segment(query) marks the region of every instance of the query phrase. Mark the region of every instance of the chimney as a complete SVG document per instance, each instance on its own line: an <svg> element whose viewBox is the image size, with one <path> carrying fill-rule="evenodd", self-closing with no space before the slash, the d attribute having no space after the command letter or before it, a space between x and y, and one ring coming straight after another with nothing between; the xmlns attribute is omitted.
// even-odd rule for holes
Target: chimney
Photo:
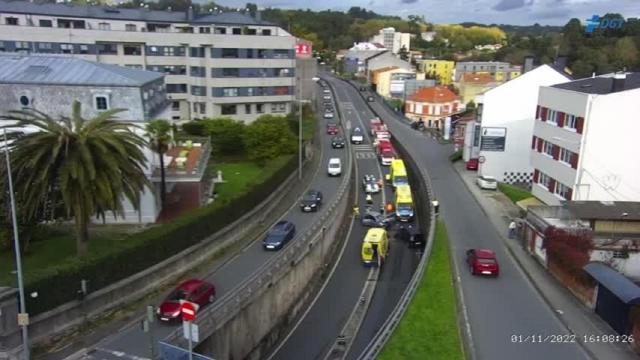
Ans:
<svg viewBox="0 0 640 360"><path fill-rule="evenodd" d="M555 58L554 64L558 69L563 70L566 68L567 62L567 57L565 56L559 56Z"/></svg>
<svg viewBox="0 0 640 360"><path fill-rule="evenodd" d="M534 57L532 56L525 56L524 61L523 71L522 72L523 74L528 72L532 70L534 66Z"/></svg>
<svg viewBox="0 0 640 360"><path fill-rule="evenodd" d="M625 85L626 75L625 73L615 73L613 79L611 92L617 92L622 91L625 89Z"/></svg>
<svg viewBox="0 0 640 360"><path fill-rule="evenodd" d="M194 11L192 6L188 6L190 7L187 10L187 21L193 21L194 17Z"/></svg>

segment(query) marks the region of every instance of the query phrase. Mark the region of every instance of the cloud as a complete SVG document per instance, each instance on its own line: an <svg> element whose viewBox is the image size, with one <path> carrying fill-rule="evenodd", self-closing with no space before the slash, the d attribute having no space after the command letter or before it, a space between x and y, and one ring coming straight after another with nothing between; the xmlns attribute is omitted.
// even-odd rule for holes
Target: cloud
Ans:
<svg viewBox="0 0 640 360"><path fill-rule="evenodd" d="M401 0L401 3L408 4L415 3L420 0Z"/></svg>
<svg viewBox="0 0 640 360"><path fill-rule="evenodd" d="M492 9L498 11L507 11L515 9L522 8L526 6L529 6L533 4L533 0L500 0L500 2L493 6Z"/></svg>
<svg viewBox="0 0 640 360"><path fill-rule="evenodd" d="M563 7L556 7L556 8L539 11L531 13L532 18L537 19L545 20L550 19L565 19L567 22L570 17L571 12L569 8Z"/></svg>

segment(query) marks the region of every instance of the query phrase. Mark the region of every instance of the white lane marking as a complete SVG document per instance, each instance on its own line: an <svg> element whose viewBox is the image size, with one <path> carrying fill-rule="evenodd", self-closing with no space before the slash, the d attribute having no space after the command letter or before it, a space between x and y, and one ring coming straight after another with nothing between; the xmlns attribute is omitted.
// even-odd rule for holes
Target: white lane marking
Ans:
<svg viewBox="0 0 640 360"><path fill-rule="evenodd" d="M120 358L124 358L132 360L151 360L151 359L134 355L131 355L121 351L112 350L103 348L95 348L95 350L102 352L107 353Z"/></svg>

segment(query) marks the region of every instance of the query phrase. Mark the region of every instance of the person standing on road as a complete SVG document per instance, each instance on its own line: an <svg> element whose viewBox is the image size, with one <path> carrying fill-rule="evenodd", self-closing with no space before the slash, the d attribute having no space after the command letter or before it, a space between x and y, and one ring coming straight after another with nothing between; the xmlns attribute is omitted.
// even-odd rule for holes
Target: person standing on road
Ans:
<svg viewBox="0 0 640 360"><path fill-rule="evenodd" d="M509 225L508 228L508 236L511 240L512 239L515 237L516 229L517 226L515 221L513 220L512 220Z"/></svg>

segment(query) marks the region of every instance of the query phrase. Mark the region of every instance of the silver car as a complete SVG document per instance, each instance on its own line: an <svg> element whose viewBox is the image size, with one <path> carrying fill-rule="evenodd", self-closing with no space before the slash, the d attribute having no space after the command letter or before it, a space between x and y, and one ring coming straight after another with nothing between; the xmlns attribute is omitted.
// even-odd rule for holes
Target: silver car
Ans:
<svg viewBox="0 0 640 360"><path fill-rule="evenodd" d="M478 176L476 182L481 189L492 190L497 190L497 186L498 182L497 181L494 177L490 176Z"/></svg>

